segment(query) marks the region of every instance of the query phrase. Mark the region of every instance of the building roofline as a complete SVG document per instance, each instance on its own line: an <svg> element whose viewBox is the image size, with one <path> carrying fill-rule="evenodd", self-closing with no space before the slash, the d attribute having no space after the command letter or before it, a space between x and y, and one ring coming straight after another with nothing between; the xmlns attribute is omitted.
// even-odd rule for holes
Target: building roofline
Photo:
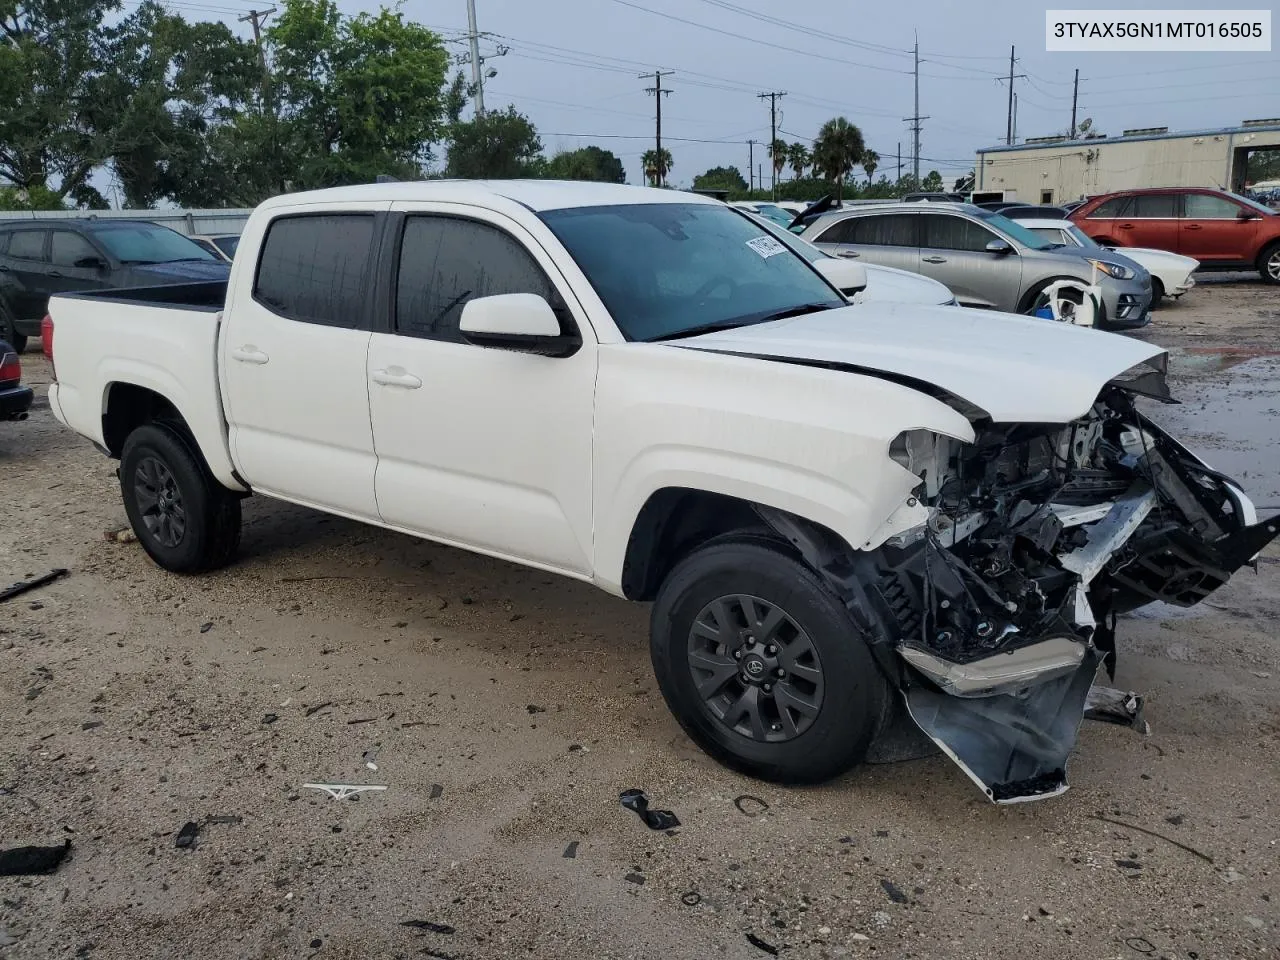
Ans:
<svg viewBox="0 0 1280 960"><path fill-rule="evenodd" d="M1280 132L1280 124L1261 126L1242 126L1227 128L1113 137L1100 137L1089 139L1063 139L1050 142L1010 145L999 145L976 149L978 155L1052 149L1060 149L1066 147L1092 147L1105 144L1146 141L1178 139L1212 136L1223 136L1262 132Z"/></svg>

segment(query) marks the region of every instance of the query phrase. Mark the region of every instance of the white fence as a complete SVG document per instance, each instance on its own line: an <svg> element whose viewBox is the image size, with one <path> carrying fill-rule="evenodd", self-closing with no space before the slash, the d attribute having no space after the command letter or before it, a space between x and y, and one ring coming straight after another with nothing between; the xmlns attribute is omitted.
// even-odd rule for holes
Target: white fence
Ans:
<svg viewBox="0 0 1280 960"><path fill-rule="evenodd" d="M239 209L218 209L168 210L134 209L88 211L80 210L48 211L0 211L0 220L40 220L81 219L87 218L145 220L166 226L187 235L201 235L240 234L253 208Z"/></svg>

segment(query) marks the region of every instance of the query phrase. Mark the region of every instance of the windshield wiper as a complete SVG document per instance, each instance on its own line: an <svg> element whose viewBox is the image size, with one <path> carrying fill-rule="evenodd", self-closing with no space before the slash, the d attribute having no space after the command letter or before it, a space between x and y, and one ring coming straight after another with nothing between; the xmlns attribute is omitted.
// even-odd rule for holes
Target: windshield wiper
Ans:
<svg viewBox="0 0 1280 960"><path fill-rule="evenodd" d="M691 337L786 319L828 309L834 309L849 304L830 301L820 301L800 305L769 313L758 315L749 315L729 320L709 323L650 338L646 342L666 341Z"/></svg>

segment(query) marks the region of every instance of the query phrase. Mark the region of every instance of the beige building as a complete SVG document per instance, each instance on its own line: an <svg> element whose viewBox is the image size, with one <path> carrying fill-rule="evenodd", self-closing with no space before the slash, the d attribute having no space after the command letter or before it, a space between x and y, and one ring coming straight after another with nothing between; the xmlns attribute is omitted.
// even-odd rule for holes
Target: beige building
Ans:
<svg viewBox="0 0 1280 960"><path fill-rule="evenodd" d="M1032 203L1059 203L1129 188L1179 186L1219 187L1239 192L1261 177L1249 175L1250 159L1261 151L1280 151L1280 119L1248 121L1236 128L1170 134L1167 127L1126 130L1122 136L1077 140L1061 138L1037 138L1018 145L990 147L977 152L975 189L981 191L1005 190L1007 198Z"/></svg>

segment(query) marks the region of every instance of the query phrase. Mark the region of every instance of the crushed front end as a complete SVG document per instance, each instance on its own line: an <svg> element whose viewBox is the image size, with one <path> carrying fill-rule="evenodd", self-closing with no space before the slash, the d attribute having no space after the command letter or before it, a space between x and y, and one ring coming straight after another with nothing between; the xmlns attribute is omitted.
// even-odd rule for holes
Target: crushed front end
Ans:
<svg viewBox="0 0 1280 960"><path fill-rule="evenodd" d="M868 556L864 582L887 641L896 647L902 688L911 717L995 802L1008 803L1053 796L1066 790L1065 768L1082 718L1110 693L1093 685L1101 664L1114 674L1116 616L1156 600L1187 607L1207 597L1278 535L1277 522L1258 522L1251 502L1233 482L1206 465L1148 420L1135 406L1139 394L1167 400L1162 356L1108 384L1086 416L1068 424L1000 424L977 420L973 444L920 430L897 437L889 456L921 480L914 495L929 512L928 522L898 533Z"/></svg>

